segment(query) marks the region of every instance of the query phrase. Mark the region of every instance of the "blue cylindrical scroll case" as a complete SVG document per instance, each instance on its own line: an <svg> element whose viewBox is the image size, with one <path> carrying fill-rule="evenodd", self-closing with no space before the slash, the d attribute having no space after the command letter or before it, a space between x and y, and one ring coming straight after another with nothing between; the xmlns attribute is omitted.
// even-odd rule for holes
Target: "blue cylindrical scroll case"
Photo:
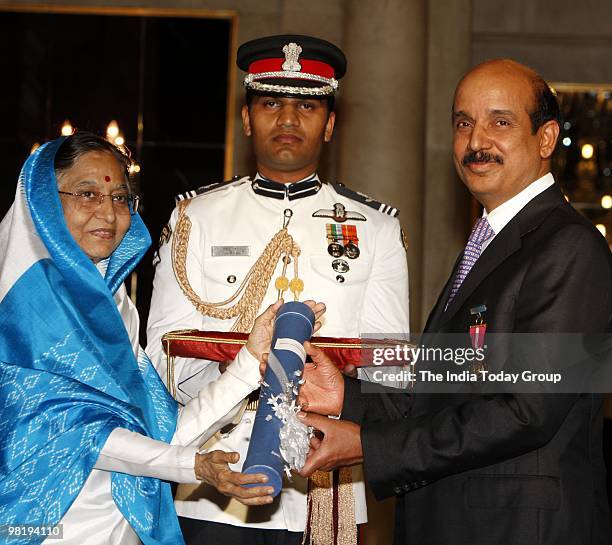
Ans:
<svg viewBox="0 0 612 545"><path fill-rule="evenodd" d="M249 474L262 473L269 477L266 485L274 488L273 497L279 494L282 488L283 461L280 455L280 440L279 435L282 423L275 415L272 405L267 402L271 396L278 396L287 393L288 384L297 385L303 370L306 355L303 346L304 341L309 340L312 336L315 319L313 311L302 302L288 302L279 309L275 322L274 331L268 363L261 391L249 447L242 471Z"/></svg>

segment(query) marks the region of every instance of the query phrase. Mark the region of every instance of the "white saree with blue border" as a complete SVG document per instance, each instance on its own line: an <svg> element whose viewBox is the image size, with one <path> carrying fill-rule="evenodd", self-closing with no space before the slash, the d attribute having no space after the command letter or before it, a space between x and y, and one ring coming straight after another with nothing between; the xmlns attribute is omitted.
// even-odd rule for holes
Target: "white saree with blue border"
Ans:
<svg viewBox="0 0 612 545"><path fill-rule="evenodd" d="M132 216L131 227L108 261L105 277L79 247L66 228L54 173L53 158L63 138L40 147L27 161L20 175L15 201L0 226L0 525L52 526L58 523L78 496L112 430L119 427L169 443L177 425L177 407L143 351L138 361L113 296L150 246L150 237L139 215ZM111 491L116 506L145 545L183 543L168 483L149 477L138 477L112 472ZM8 538L5 531L0 543L41 543L46 537L33 535L24 539Z"/></svg>

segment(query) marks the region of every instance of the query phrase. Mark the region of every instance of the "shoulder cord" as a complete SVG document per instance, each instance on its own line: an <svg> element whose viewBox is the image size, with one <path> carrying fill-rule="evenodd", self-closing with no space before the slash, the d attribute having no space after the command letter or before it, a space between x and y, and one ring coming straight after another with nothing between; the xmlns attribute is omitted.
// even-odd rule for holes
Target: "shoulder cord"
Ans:
<svg viewBox="0 0 612 545"><path fill-rule="evenodd" d="M286 225L276 233L266 247L261 255L253 265L234 294L226 300L219 302L204 302L193 289L188 278L186 264L187 250L191 228L191 222L186 213L190 200L184 200L178 204L179 216L175 229L172 246L172 260L175 276L184 294L201 314L218 319L227 319L238 317L230 331L248 333L251 329L281 255L290 255L296 261L300 253L300 249L288 232ZM231 306L227 306L239 297L238 301Z"/></svg>

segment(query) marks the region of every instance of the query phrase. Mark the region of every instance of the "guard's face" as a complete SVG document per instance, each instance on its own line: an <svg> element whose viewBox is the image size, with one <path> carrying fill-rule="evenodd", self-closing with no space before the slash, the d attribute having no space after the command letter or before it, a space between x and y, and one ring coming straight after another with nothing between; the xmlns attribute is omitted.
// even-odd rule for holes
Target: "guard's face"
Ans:
<svg viewBox="0 0 612 545"><path fill-rule="evenodd" d="M523 73L502 63L491 63L467 75L457 88L453 109L453 131L454 161L457 172L471 193L490 211L511 198L531 183L548 172L548 159L553 152L558 134L558 125L552 121L545 124L533 135L529 113L534 110L534 99L531 83Z"/></svg>
<svg viewBox="0 0 612 545"><path fill-rule="evenodd" d="M94 263L106 258L116 249L130 227L131 215L123 213L118 214L110 198L106 197L97 207L84 206L78 197L60 194L65 220L69 231L79 246ZM70 193L84 193L95 192L107 195L111 194L120 195L129 193L125 175L120 164L109 152L88 152L78 158L72 167L58 175L59 190Z"/></svg>
<svg viewBox="0 0 612 545"><path fill-rule="evenodd" d="M328 114L327 101L317 99L277 97L254 96L250 108L245 105L242 110L243 127L245 135L252 136L254 151L258 168L262 175L280 182L289 182L298 180L309 175L317 169L319 159L323 143L331 140L334 126L335 116L333 112Z"/></svg>

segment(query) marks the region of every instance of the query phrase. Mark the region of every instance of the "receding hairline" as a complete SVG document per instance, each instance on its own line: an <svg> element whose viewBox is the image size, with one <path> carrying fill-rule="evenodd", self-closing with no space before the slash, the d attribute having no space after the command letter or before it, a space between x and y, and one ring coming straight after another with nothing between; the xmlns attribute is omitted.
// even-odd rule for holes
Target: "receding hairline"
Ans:
<svg viewBox="0 0 612 545"><path fill-rule="evenodd" d="M458 92L465 81L472 76L480 72L493 71L501 75L506 74L514 77L521 76L528 85L531 90L531 103L526 112L532 113L537 106L537 97L544 87L548 87L547 83L541 75L533 69L517 61L507 58L500 58L498 59L491 59L478 64L468 71L457 84L453 98L452 112L454 112L455 104Z"/></svg>

